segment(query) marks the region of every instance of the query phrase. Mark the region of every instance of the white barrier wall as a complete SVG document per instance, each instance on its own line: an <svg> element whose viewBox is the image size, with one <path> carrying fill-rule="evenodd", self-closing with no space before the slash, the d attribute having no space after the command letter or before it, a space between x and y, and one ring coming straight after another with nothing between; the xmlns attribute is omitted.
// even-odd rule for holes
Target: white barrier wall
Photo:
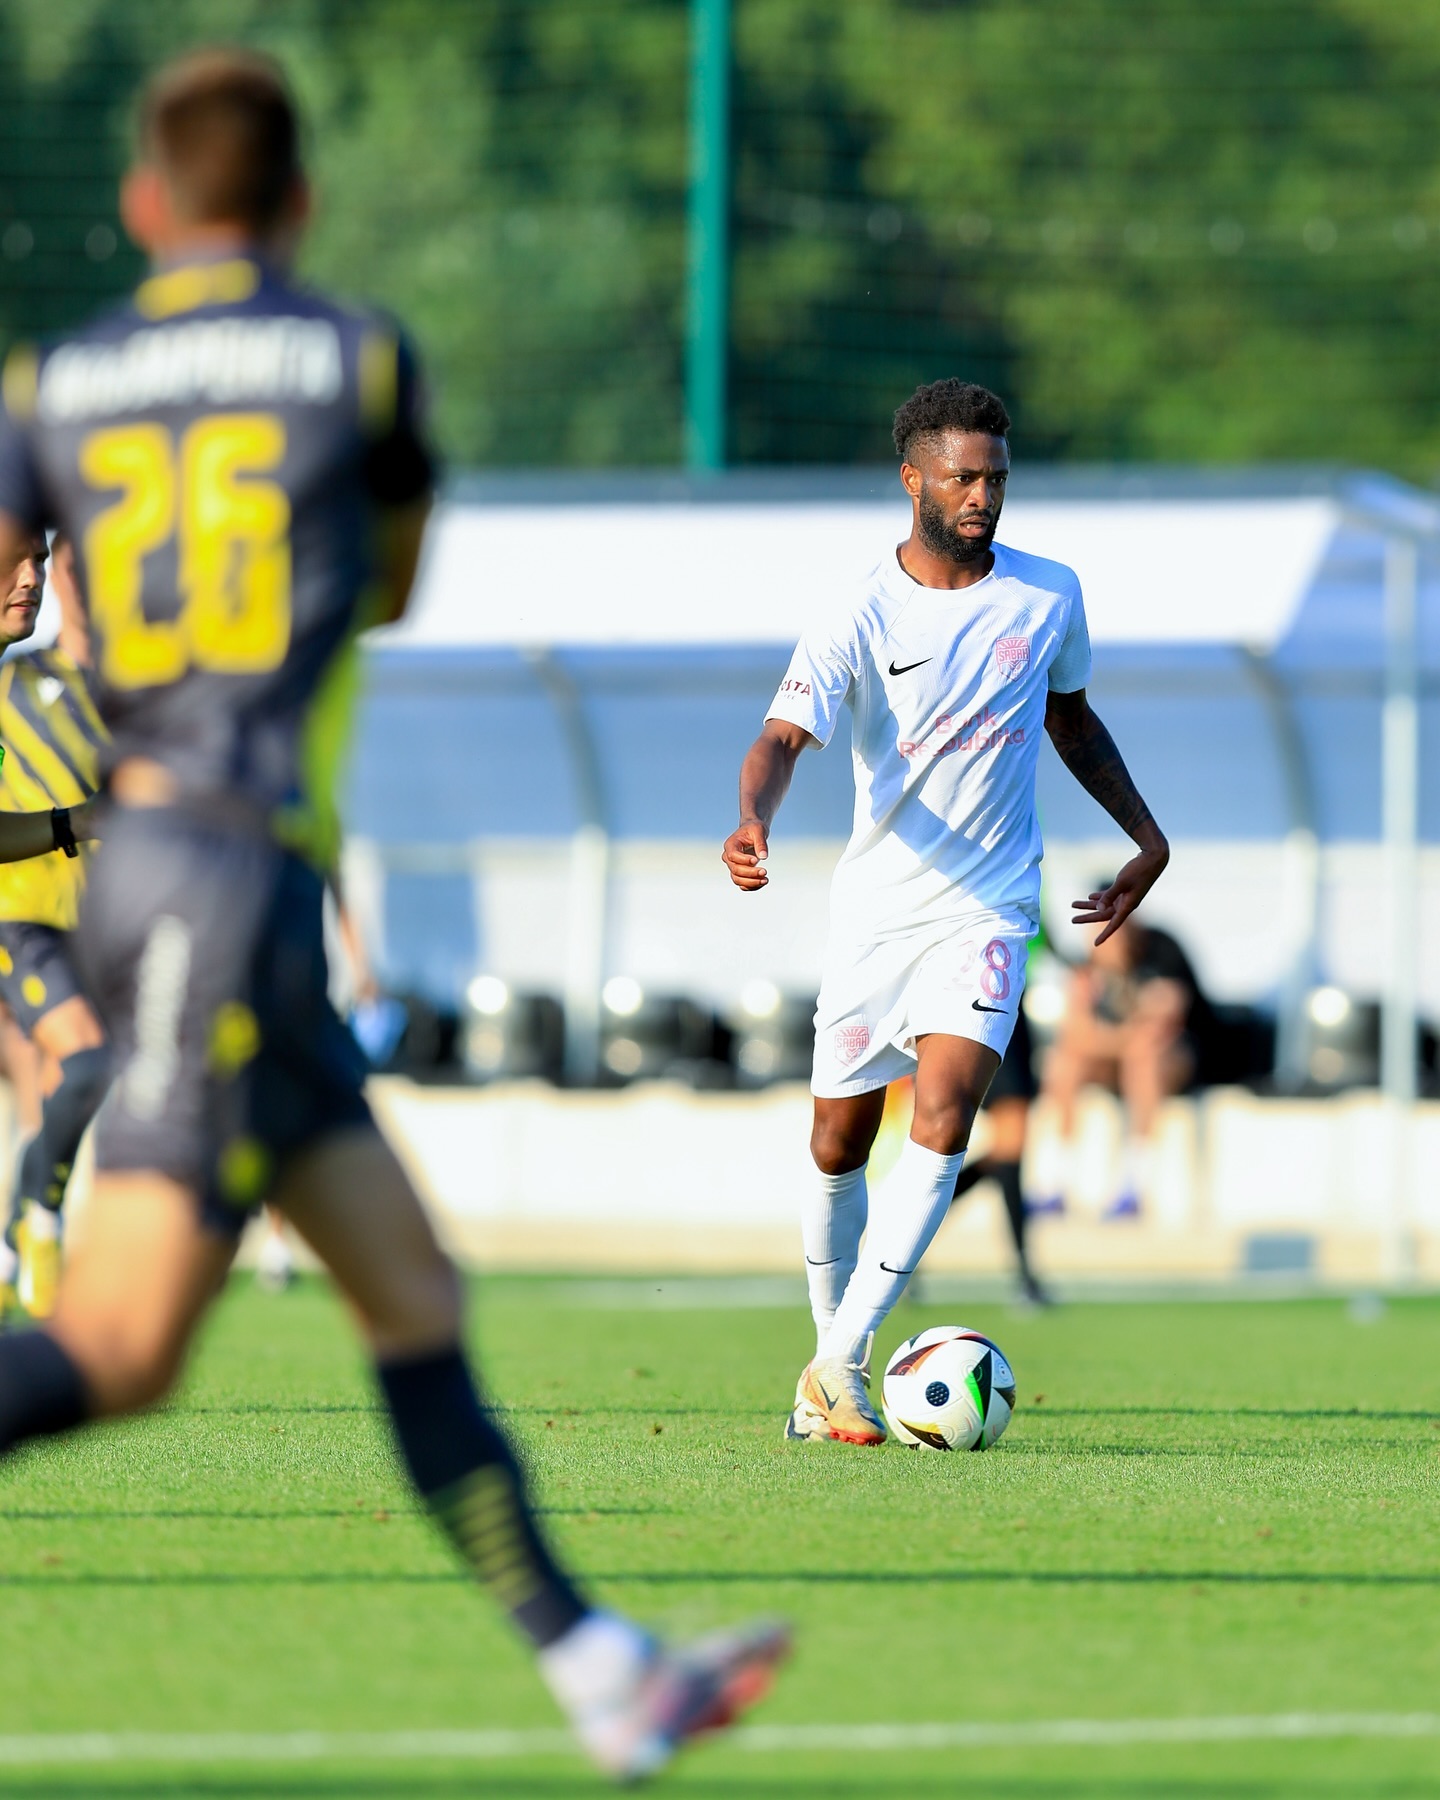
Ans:
<svg viewBox="0 0 1440 1800"><path fill-rule="evenodd" d="M390 1077L371 1084L377 1113L458 1254L496 1268L795 1270L799 1258L798 1203L808 1173L809 1095L798 1085L757 1095L699 1095L659 1082L608 1095L561 1093L535 1082L483 1089L431 1088ZM1066 1214L1035 1222L1036 1264L1050 1274L1212 1280L1247 1273L1286 1273L1338 1284L1440 1279L1440 1199L1432 1173L1440 1164L1440 1104L1424 1103L1400 1120L1377 1094L1360 1094L1335 1102L1270 1101L1223 1089L1198 1102L1173 1101L1161 1125L1153 1190L1141 1221L1104 1222L1103 1210L1114 1190L1121 1121L1110 1097L1092 1093L1084 1104ZM983 1187L950 1215L926 1266L988 1274L1009 1269L1010 1252L997 1194ZM875 1161L874 1203L884 1205L884 1173L894 1145L880 1144ZM1052 1128L1042 1105L1034 1119L1036 1137Z"/></svg>
<svg viewBox="0 0 1440 1800"><path fill-rule="evenodd" d="M785 839L782 817L770 860L771 886L760 896L743 896L725 880L717 843L624 841L612 846L607 973L629 975L657 991L680 993L721 1005L733 1003L746 980L762 976L791 991L817 988L828 916L829 884L840 843ZM1191 954L1205 989L1215 1000L1251 1002L1275 996L1293 956L1293 922L1284 901L1284 850L1277 842L1178 841L1164 879L1146 907L1145 917L1175 933ZM569 921L571 853L567 842L496 840L412 856L415 866L469 877L473 887L474 955L479 967L519 986L561 993ZM1376 923L1382 902L1379 863L1374 845L1339 843L1321 849L1321 976L1360 997L1378 997L1382 970ZM1085 935L1068 927L1068 901L1124 859L1126 844L1120 838L1051 844L1045 861L1047 926L1064 955L1082 956ZM361 839L346 847L346 890L379 967L405 983L404 956L414 948L402 928L387 934L384 901L386 852ZM1422 851L1418 977L1421 1013L1440 1021L1440 848Z"/></svg>

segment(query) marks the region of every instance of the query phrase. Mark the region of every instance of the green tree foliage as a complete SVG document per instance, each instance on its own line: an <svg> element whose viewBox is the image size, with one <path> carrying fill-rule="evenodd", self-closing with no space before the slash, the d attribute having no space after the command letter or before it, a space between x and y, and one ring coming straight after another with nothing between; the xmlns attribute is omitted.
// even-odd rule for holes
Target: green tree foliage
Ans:
<svg viewBox="0 0 1440 1800"><path fill-rule="evenodd" d="M736 0L731 441L738 460L856 460L886 455L888 413L915 382L954 370L994 384L1010 398L1025 455L1092 459L1367 461L1432 480L1440 470L1440 363L1430 346L1440 302L1440 167L1432 99L1440 72L1440 12L1391 0L1151 0ZM320 210L306 265L317 280L394 307L422 341L445 448L463 464L664 465L680 456L687 42L686 0L166 0L8 0L0 13L0 54L12 77L0 158L0 335L59 328L133 281L139 262L120 240L112 192L125 155L128 102L143 71L179 45L225 38L281 53L312 114Z"/></svg>
<svg viewBox="0 0 1440 1800"><path fill-rule="evenodd" d="M890 108L867 177L906 210L994 318L1014 351L1019 419L1030 442L1057 456L1183 460L1317 459L1382 463L1431 477L1440 466L1440 370L1432 348L1440 291L1440 171L1434 101L1440 69L1440 15L1430 8L1340 0L1159 0L1140 8L1099 0L1005 0L1001 5L860 4L842 10L849 91L879 109L899 70L944 72L942 79L911 80Z"/></svg>

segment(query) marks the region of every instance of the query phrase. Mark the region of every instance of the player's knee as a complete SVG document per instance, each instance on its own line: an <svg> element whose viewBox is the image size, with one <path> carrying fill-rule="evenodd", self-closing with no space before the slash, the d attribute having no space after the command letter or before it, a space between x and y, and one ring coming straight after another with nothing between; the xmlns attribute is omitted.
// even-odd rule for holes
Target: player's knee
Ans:
<svg viewBox="0 0 1440 1800"><path fill-rule="evenodd" d="M919 1144L940 1154L953 1155L967 1148L976 1113L976 1107L967 1096L950 1095L917 1100L910 1136Z"/></svg>
<svg viewBox="0 0 1440 1800"><path fill-rule="evenodd" d="M431 1348L457 1341L462 1327L462 1287L457 1269L436 1245L432 1257L418 1258L395 1270L384 1291L364 1309L367 1332L378 1355L391 1355Z"/></svg>
<svg viewBox="0 0 1440 1800"><path fill-rule="evenodd" d="M117 1416L142 1410L163 1400L176 1384L183 1365L185 1344L173 1335L141 1327L127 1319L72 1321L60 1316L55 1323L54 1331L81 1371L94 1413L98 1416Z"/></svg>
<svg viewBox="0 0 1440 1800"><path fill-rule="evenodd" d="M863 1166L869 1154L870 1145L855 1134L847 1131L841 1125L817 1122L813 1130L810 1145L812 1158L818 1170L825 1175L838 1175L851 1172Z"/></svg>

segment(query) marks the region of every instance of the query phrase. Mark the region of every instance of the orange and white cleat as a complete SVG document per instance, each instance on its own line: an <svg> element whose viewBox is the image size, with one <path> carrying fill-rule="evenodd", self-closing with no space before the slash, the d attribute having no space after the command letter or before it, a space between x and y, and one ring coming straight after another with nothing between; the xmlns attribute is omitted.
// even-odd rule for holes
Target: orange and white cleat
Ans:
<svg viewBox="0 0 1440 1800"><path fill-rule="evenodd" d="M868 1391L868 1358L859 1364L843 1357L817 1358L804 1369L797 1385L793 1410L786 1424L785 1435L789 1440L835 1441L866 1446L885 1443L887 1430L870 1401Z"/></svg>

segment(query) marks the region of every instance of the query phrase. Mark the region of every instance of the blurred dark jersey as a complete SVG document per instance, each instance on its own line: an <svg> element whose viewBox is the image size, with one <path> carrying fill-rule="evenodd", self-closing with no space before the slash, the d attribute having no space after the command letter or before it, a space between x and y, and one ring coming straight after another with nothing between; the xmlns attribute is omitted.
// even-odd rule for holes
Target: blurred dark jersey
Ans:
<svg viewBox="0 0 1440 1800"><path fill-rule="evenodd" d="M127 305L53 345L17 348L6 362L0 438L0 507L31 527L59 527L71 535L93 632L98 705L113 738L106 767L137 754L167 766L185 797L224 797L269 822L281 840L326 858L334 828L333 796L355 688L354 637L376 614L375 526L380 509L418 502L433 484L432 462L421 430L415 360L394 325L293 286L253 257L233 255L183 262L148 279Z"/></svg>

